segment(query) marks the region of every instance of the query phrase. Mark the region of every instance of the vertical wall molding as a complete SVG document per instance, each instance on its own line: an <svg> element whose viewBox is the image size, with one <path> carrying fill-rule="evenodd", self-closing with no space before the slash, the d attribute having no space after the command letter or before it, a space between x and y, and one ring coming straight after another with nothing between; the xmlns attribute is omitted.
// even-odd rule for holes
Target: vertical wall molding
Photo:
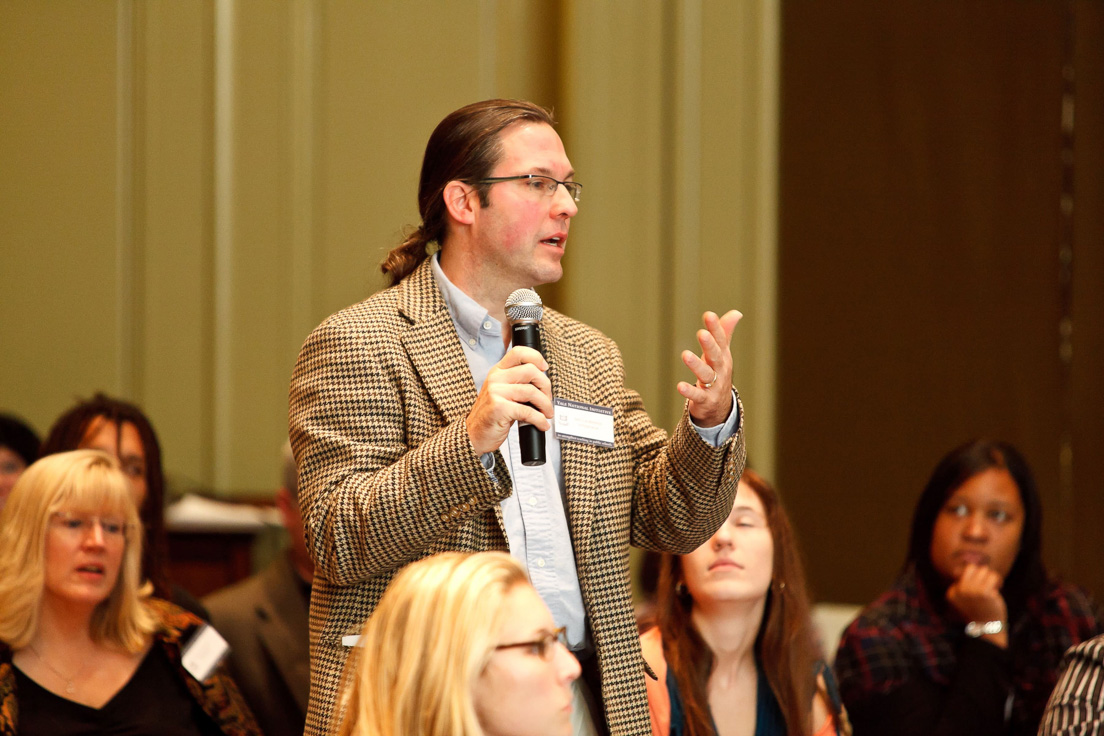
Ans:
<svg viewBox="0 0 1104 736"><path fill-rule="evenodd" d="M116 181L115 202L116 250L116 337L115 350L116 375L113 392L119 395L133 397L136 385L136 365L140 347L137 336L136 320L141 311L136 299L138 272L134 233L135 212L134 197L135 159L135 62L134 9L132 0L118 0L116 4Z"/></svg>
<svg viewBox="0 0 1104 736"><path fill-rule="evenodd" d="M753 377L762 397L758 427L761 435L756 447L756 461L767 477L776 478L778 397L777 371L778 361L778 278L779 246L778 240L779 192L778 185L781 69L780 64L780 34L781 0L759 0L760 13L757 86L758 116L755 201L757 232L754 263L756 289L754 306L761 326L756 335L756 349L753 358Z"/></svg>
<svg viewBox="0 0 1104 736"><path fill-rule="evenodd" d="M234 93L236 0L216 0L214 25L214 248L213 401L213 478L216 489L230 488L233 410L233 369L232 340L233 318L233 271L235 168L234 162L235 136Z"/></svg>
<svg viewBox="0 0 1104 736"><path fill-rule="evenodd" d="M316 0L296 0L292 7L291 120L291 172L290 191L291 213L291 326L295 335L306 335L314 326L314 260L316 237L315 207L316 203L315 170L318 149L316 125L318 106L317 92L320 69L318 33L319 35L320 9Z"/></svg>
<svg viewBox="0 0 1104 736"><path fill-rule="evenodd" d="M701 287L701 264L704 257L701 202L702 170L702 99L703 9L700 0L687 0L676 4L671 54L675 58L673 84L668 99L675 100L670 128L666 132L666 146L674 153L669 174L675 185L669 228L669 243L662 257L670 264L674 282L670 291L664 350L669 357L663 364L667 369L662 377L663 384L673 386L678 380L688 380L687 372L681 360L679 347L687 344L688 330L700 325ZM672 426L683 411L681 396L672 395L667 426ZM657 192L659 202L673 195L665 186Z"/></svg>
<svg viewBox="0 0 1104 736"><path fill-rule="evenodd" d="M497 96L497 64L498 60L497 35L497 24L498 12L497 0L479 0L478 8L479 16L479 28L478 59L479 79L478 86L480 99L487 99Z"/></svg>

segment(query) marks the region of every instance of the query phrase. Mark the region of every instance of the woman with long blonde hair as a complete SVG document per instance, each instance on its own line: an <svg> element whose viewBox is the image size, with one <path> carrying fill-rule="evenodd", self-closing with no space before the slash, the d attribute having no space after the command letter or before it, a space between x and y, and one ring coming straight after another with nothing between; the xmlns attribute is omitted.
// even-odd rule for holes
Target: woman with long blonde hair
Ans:
<svg viewBox="0 0 1104 736"><path fill-rule="evenodd" d="M17 481L0 515L0 682L0 736L84 733L142 733L244 736L260 733L240 695L217 661L185 661L182 652L204 629L203 621L167 602L149 597L150 585L142 580L142 532L132 488L115 458L95 449L53 454L32 464Z"/></svg>
<svg viewBox="0 0 1104 736"><path fill-rule="evenodd" d="M341 735L346 736L566 736L572 733L572 683L579 675L580 665L563 645L563 635L517 561L501 551L470 554L444 553L411 564L396 576L367 624L346 666Z"/></svg>

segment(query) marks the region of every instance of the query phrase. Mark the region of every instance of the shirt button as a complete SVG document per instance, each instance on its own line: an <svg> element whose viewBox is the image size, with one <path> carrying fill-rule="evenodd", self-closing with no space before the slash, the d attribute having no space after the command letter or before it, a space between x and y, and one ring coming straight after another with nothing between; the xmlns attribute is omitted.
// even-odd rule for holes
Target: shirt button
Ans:
<svg viewBox="0 0 1104 736"><path fill-rule="evenodd" d="M538 502L537 498L534 496L530 496L528 501L531 506L536 506Z"/></svg>
<svg viewBox="0 0 1104 736"><path fill-rule="evenodd" d="M477 344L477 340L474 338L469 338L468 343L469 345L473 347Z"/></svg>
<svg viewBox="0 0 1104 736"><path fill-rule="evenodd" d="M488 320L483 323L483 327L488 330L491 329L492 325L490 321Z"/></svg>
<svg viewBox="0 0 1104 736"><path fill-rule="evenodd" d="M537 563L538 567L542 567L541 568L545 567L545 560L542 558L538 558Z"/></svg>

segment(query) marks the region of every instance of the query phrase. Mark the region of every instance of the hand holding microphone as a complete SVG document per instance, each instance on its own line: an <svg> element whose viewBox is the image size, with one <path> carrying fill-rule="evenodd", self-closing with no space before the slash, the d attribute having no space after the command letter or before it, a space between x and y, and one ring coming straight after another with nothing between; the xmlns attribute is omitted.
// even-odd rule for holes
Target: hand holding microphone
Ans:
<svg viewBox="0 0 1104 736"><path fill-rule="evenodd" d="M515 347L522 346L535 350L543 356L539 327L543 314L542 302L536 292L530 289L518 289L510 294L506 301L505 311L511 326L512 342ZM545 435L543 430L529 423L520 423L519 428L519 443L523 465L530 466L544 465L546 459L545 452Z"/></svg>
<svg viewBox="0 0 1104 736"><path fill-rule="evenodd" d="M549 420L553 415L550 381L544 372L549 367L540 352L539 323L543 310L538 295L528 288L513 293L528 292L526 297L515 303L515 312L511 315L511 301L507 300L507 317L521 329L521 336L515 328L513 335L514 345L490 371L466 420L466 424L473 448L480 455L498 449L507 437L511 426L515 421L520 423L519 432L522 436L522 462L527 464L536 457L527 457L525 433L535 432L539 434L539 441L531 437L528 441L532 450L538 442L543 452L544 432L552 428Z"/></svg>

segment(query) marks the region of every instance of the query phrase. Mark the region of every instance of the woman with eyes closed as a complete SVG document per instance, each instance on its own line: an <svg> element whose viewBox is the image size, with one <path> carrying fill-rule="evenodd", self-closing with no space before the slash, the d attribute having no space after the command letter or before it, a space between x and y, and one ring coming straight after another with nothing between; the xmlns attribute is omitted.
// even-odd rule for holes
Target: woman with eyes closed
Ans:
<svg viewBox="0 0 1104 736"><path fill-rule="evenodd" d="M1063 654L1070 647L1103 631L1101 612L1081 589L1049 579L1041 558L1041 504L1032 474L1018 450L1003 441L975 440L953 450L938 463L914 511L906 564L894 585L860 614L844 633L835 663L841 691L857 736L887 734L935 736L1035 735Z"/></svg>
<svg viewBox="0 0 1104 736"><path fill-rule="evenodd" d="M580 675L580 665L563 644L563 628L557 628L547 607L532 587L520 563L504 552L459 553L449 552L426 558L405 567L391 582L348 658L339 706L343 714L339 734L347 736L571 736L574 730L572 682Z"/></svg>
<svg viewBox="0 0 1104 736"><path fill-rule="evenodd" d="M31 465L16 482L0 518L0 736L67 736L73 734L156 734L170 736L249 736L260 732L242 698L215 658L201 658L198 645L187 660L182 654L203 628L203 621L169 603L148 597L149 586L140 584L141 533L131 488L114 457L95 450L79 450L47 456Z"/></svg>
<svg viewBox="0 0 1104 736"><path fill-rule="evenodd" d="M830 671L824 666L809 610L802 567L789 521L774 489L753 470L744 469L731 514L708 542L686 556L660 555L656 613L657 625L642 634L641 645L646 660L658 678L646 680L654 736L832 736L849 733L845 714L841 711Z"/></svg>

